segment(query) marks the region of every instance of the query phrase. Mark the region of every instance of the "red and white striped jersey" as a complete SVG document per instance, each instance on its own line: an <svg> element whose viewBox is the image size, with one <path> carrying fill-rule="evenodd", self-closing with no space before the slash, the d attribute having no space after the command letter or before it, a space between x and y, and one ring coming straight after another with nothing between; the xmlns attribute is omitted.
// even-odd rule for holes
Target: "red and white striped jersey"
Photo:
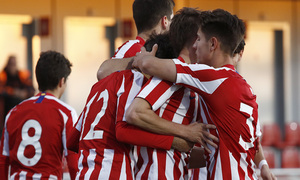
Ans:
<svg viewBox="0 0 300 180"><path fill-rule="evenodd" d="M261 135L258 117L258 106L256 102L256 97L253 93L251 88L247 83L234 69L234 65L226 65L220 68L213 68L209 66L201 64L185 64L176 59L173 59L176 65L177 75L176 84L183 85L197 92L206 103L209 113L210 119L203 120L203 123L215 124L217 127L217 131L211 131L209 132L219 137L219 141L218 148L214 148L209 146L212 152L211 154L206 154L207 158L208 179L257 179L255 172L255 165L253 161L257 148L258 137Z"/></svg>
<svg viewBox="0 0 300 180"><path fill-rule="evenodd" d="M135 56L136 54L137 53L141 51L141 47L143 47L145 43L144 39L140 38L142 37L137 36L135 40L131 40L127 41L120 46L116 51L112 59L119 58L126 58Z"/></svg>
<svg viewBox="0 0 300 180"><path fill-rule="evenodd" d="M198 95L189 89L181 86L175 85L172 83L153 77L143 88L137 97L143 98L149 102L153 109L160 117L173 122L181 124L189 124L196 121L198 116ZM136 179L188 179L188 173L187 165L188 153L182 153L174 149L168 150L155 149L151 148L142 147L141 146L137 164L137 171L135 174Z"/></svg>
<svg viewBox="0 0 300 180"><path fill-rule="evenodd" d="M207 179L207 171L206 167L202 167L202 168L189 169L191 173L191 175L190 180L202 180Z"/></svg>
<svg viewBox="0 0 300 180"><path fill-rule="evenodd" d="M79 118L78 123L74 126L80 134L79 140L79 153L80 155L78 165L79 172L77 174L76 179L134 179L132 173L130 153L131 145L123 143L117 140L123 140L125 135L134 139L133 143L150 146L168 149L170 149L173 139L173 137L153 134L143 131L136 127L126 123L125 118L125 112L143 85L146 81L146 79L141 73L131 70L124 70L126 71L116 72L99 81L93 86L87 99L86 105Z"/></svg>
<svg viewBox="0 0 300 180"><path fill-rule="evenodd" d="M68 155L66 144L67 137L77 118L77 114L73 108L61 101L49 93L39 93L39 94L22 102L11 110L6 117L4 130L1 142L1 155L8 157L11 166L10 179L29 179L33 178L40 179L62 179L62 163L63 149L64 151L64 155Z"/></svg>

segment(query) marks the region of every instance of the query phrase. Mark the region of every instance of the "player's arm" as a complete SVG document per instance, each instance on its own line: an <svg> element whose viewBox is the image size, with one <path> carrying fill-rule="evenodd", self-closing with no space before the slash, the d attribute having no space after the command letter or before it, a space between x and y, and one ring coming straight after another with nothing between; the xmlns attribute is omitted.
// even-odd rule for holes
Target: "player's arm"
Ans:
<svg viewBox="0 0 300 180"><path fill-rule="evenodd" d="M75 121L77 126L80 121L76 122L78 118L76 117L78 117L75 111L73 111L73 114L69 116L69 118L66 124L66 128L67 144L67 149L68 147L67 153L68 151L66 158L70 176L71 178L71 180L75 180L76 175L78 168L78 153L77 155L78 150L80 133L81 132L76 129L76 126L73 126L73 125ZM75 149L75 152L68 149L73 145L78 149Z"/></svg>
<svg viewBox="0 0 300 180"><path fill-rule="evenodd" d="M66 157L67 162L70 176L71 178L71 180L75 180L76 175L78 168L78 154L72 151L68 150L68 155Z"/></svg>
<svg viewBox="0 0 300 180"><path fill-rule="evenodd" d="M100 80L104 78L114 72L132 68L132 64L133 60L132 58L125 58L123 59L109 59L104 61L100 66L97 72L97 79Z"/></svg>
<svg viewBox="0 0 300 180"><path fill-rule="evenodd" d="M78 153L79 149L79 145L80 133L82 125L83 117L84 113L83 115L84 110L80 115L78 119L78 120L74 126L75 127L71 127L71 130L70 128L69 133L67 137L67 149L72 151L76 153Z"/></svg>
<svg viewBox="0 0 300 180"><path fill-rule="evenodd" d="M259 141L258 146L258 150L255 156L254 161L254 162L258 168L259 168L261 172L261 176L263 179L264 180L273 180L277 179L274 175L270 170L266 160L265 159L263 152L262 146L261 145Z"/></svg>
<svg viewBox="0 0 300 180"><path fill-rule="evenodd" d="M159 149L169 150L172 148L182 152L186 152L188 151L193 147L194 143L192 143L181 138L167 135L162 135L153 133L143 130L136 126L128 124L127 122L123 121L118 121L116 124L116 137L118 141L134 145L144 146L152 148Z"/></svg>
<svg viewBox="0 0 300 180"><path fill-rule="evenodd" d="M133 67L142 71L142 72L151 76L155 76L168 81L172 82L176 82L176 67L174 62L170 59L160 59L155 57L155 54L157 50L158 46L154 45L151 52L147 52L143 46L141 49L141 53L136 53L138 54L134 57L134 61L132 63L132 67Z"/></svg>
<svg viewBox="0 0 300 180"><path fill-rule="evenodd" d="M69 137L68 135L67 144L67 149L72 151L76 153L78 153L79 147L79 141L80 135L80 131L78 131L74 126L71 131Z"/></svg>
<svg viewBox="0 0 300 180"><path fill-rule="evenodd" d="M218 138L208 132L207 133L207 129L213 129L217 128L214 125L198 123L198 122L187 125L178 124L164 119L158 116L151 108L149 104L146 100L139 98L135 98L130 106L126 112L125 118L128 123L135 125L141 128L155 133L175 136L180 137L187 140L192 142L201 144L208 152L211 152L207 146L207 143L217 148L217 145L212 141L218 141Z"/></svg>

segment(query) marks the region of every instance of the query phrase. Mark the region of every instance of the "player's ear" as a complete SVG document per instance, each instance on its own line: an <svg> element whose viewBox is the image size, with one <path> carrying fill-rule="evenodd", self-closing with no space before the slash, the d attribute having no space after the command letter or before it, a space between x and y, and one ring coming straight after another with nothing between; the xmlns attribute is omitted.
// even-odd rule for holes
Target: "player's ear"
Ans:
<svg viewBox="0 0 300 180"><path fill-rule="evenodd" d="M212 37L209 41L210 41L210 50L213 51L216 49L219 44L219 42L216 37Z"/></svg>
<svg viewBox="0 0 300 180"><path fill-rule="evenodd" d="M166 30L168 29L170 21L169 23L169 21L167 17L168 16L163 16L161 20L161 24L163 29Z"/></svg>
<svg viewBox="0 0 300 180"><path fill-rule="evenodd" d="M63 76L60 80L58 85L60 86L58 87L62 87L66 82L65 83L65 78Z"/></svg>

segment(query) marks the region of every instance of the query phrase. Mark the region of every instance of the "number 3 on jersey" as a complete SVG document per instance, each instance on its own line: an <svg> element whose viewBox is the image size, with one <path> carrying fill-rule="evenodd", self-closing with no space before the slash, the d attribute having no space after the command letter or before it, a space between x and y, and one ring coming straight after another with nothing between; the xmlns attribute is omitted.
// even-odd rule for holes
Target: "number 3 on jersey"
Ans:
<svg viewBox="0 0 300 180"><path fill-rule="evenodd" d="M100 93L97 103L100 99L103 99L103 103L102 107L100 111L97 115L90 127L90 129L86 135L83 139L86 140L98 139L102 139L103 135L103 131L101 130L94 130L95 126L100 122L100 120L105 113L106 109L107 109L107 105L109 97L108 91L106 89ZM87 104L86 112L85 117L86 119L89 110L90 108L90 106L93 102L98 93L96 93ZM84 121L85 123L85 118Z"/></svg>
<svg viewBox="0 0 300 180"><path fill-rule="evenodd" d="M246 150L246 151L253 147L254 147L254 142L255 138L254 137L254 133L253 120L254 120L252 116L253 114L253 108L250 106L246 104L242 103L240 105L240 111L243 112L244 112L250 115L250 117L246 120L246 124L248 125L251 135L250 142L245 142L241 136L240 134L239 144Z"/></svg>
<svg viewBox="0 0 300 180"><path fill-rule="evenodd" d="M31 119L31 120L26 121L22 128L21 137L22 135L22 140L18 148L17 155L18 160L24 165L27 166L33 166L38 163L38 162L41 158L42 152L42 148L40 143L39 140L41 138L42 128L38 121L34 120ZM30 145L33 146L35 150L35 153L33 157L29 158L25 157L24 152L25 152L25 148ZM33 128L35 132L33 136L31 136L29 135L29 131L32 127Z"/></svg>

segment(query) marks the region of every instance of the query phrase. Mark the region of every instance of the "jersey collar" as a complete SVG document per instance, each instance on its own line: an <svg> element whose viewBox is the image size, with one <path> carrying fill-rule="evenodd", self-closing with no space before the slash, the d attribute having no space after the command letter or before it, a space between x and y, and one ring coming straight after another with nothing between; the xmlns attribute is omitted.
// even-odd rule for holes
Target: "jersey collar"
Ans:
<svg viewBox="0 0 300 180"><path fill-rule="evenodd" d="M230 64L227 64L221 67L226 67L231 69L234 70L235 70L235 69L234 65Z"/></svg>
<svg viewBox="0 0 300 180"><path fill-rule="evenodd" d="M180 56L179 55L178 60L179 60L184 63L185 63L185 60Z"/></svg>
<svg viewBox="0 0 300 180"><path fill-rule="evenodd" d="M139 36L136 36L136 39L140 41L140 43L144 45L145 44L145 40Z"/></svg>

